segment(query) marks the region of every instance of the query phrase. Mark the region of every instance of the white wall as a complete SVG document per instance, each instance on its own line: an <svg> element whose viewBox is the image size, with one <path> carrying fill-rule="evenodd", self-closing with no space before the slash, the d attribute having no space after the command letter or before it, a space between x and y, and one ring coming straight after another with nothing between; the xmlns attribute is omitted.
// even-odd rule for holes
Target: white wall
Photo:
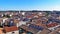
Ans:
<svg viewBox="0 0 60 34"><path fill-rule="evenodd" d="M5 34L12 34L12 32L14 32L14 34L19 34L19 30L16 31L8 32Z"/></svg>

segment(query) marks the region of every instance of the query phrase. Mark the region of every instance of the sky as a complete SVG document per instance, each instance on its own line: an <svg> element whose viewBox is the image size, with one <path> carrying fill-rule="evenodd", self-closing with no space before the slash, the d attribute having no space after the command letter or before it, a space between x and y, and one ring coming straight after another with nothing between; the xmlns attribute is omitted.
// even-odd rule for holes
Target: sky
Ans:
<svg viewBox="0 0 60 34"><path fill-rule="evenodd" d="M60 0L0 0L0 10L60 10Z"/></svg>

